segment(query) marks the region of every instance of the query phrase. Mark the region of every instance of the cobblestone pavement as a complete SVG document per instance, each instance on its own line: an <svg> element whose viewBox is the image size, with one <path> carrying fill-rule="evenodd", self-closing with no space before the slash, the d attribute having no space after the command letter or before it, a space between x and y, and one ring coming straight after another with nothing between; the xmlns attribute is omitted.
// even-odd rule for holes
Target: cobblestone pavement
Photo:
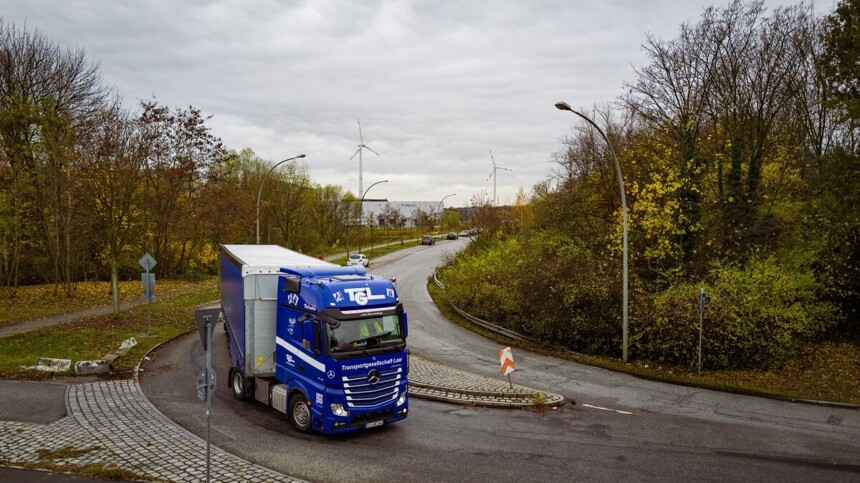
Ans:
<svg viewBox="0 0 860 483"><path fill-rule="evenodd" d="M121 468L140 476L163 481L196 482L206 479L206 442L171 421L150 404L135 380L121 380L69 385L67 393L67 416L50 424L40 424L0 421L0 460L9 465L20 465L42 461L46 451L61 452L72 457L52 459L57 466L98 464L106 468ZM243 481L252 482L299 481L239 458L212 446L211 451L211 473L214 481Z"/></svg>
<svg viewBox="0 0 860 483"><path fill-rule="evenodd" d="M48 461L60 468L73 465L81 467L97 463L104 468L121 468L141 477L165 481L188 482L204 480L206 473L206 442L168 419L149 402L136 380L121 380L70 384L66 392L66 416L49 424L0 421L0 461L6 465L22 465ZM520 407L534 404L536 390L515 384L512 389L506 381L493 379L447 367L412 355L410 359L410 388L411 396L461 404L501 407ZM241 481L254 482L299 481L250 462L211 446L211 473L216 481ZM565 400L559 395L545 393L544 405L560 405Z"/></svg>

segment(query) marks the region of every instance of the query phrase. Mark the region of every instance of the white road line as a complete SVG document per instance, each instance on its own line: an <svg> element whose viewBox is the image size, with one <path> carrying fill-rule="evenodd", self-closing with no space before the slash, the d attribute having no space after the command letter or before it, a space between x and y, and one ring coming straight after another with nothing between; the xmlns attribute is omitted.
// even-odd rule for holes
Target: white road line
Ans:
<svg viewBox="0 0 860 483"><path fill-rule="evenodd" d="M609 411L613 411L617 413L629 415L631 415L634 413L630 412L624 411L607 408L595 406L587 404L582 404L583 407L586 407L600 410Z"/></svg>

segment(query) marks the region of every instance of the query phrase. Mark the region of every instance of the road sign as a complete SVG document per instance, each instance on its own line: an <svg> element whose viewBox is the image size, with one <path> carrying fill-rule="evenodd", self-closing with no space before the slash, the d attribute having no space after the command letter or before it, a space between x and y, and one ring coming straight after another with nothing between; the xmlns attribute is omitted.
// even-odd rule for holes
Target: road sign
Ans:
<svg viewBox="0 0 860 483"><path fill-rule="evenodd" d="M508 347L498 352L499 354L501 369L503 375L508 375L515 370L515 365L513 360L511 348Z"/></svg>
<svg viewBox="0 0 860 483"><path fill-rule="evenodd" d="M206 371L205 367L198 377L197 386L197 396L199 400L206 401L207 393L207 385L209 394L214 393L217 378L215 368L209 368L209 384L205 384L206 378Z"/></svg>
<svg viewBox="0 0 860 483"><path fill-rule="evenodd" d="M220 308L215 308L213 309L203 309L195 311L195 318L196 322L204 349L207 350L206 325L207 318L213 328L220 314Z"/></svg>
<svg viewBox="0 0 860 483"><path fill-rule="evenodd" d="M148 253L144 253L146 254L139 260L139 264L145 269L147 273L151 271L157 263L155 259Z"/></svg>
<svg viewBox="0 0 860 483"><path fill-rule="evenodd" d="M149 301L153 301L156 295L155 290L156 282L155 273L142 273L141 276L143 291L143 296L145 300Z"/></svg>

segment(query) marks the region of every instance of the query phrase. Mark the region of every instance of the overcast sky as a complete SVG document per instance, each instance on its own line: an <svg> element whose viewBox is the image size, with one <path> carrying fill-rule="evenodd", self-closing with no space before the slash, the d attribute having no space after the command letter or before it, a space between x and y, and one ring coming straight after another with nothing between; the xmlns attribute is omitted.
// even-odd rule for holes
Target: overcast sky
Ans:
<svg viewBox="0 0 860 483"><path fill-rule="evenodd" d="M263 158L274 162L303 153L315 183L336 184L358 193L358 157L350 161L360 140L357 121L360 117L364 140L379 156L365 151L363 158L364 188L385 178L390 182L374 187L367 197L395 200L439 200L450 193L445 206L465 206L482 191L493 198L491 150L497 164L512 171L497 171L498 204L512 203L519 186L528 191L551 173L550 159L576 118L552 107L559 99L581 109L616 100L624 91L623 83L634 81L633 67L646 63L641 47L648 33L667 39L675 37L682 22L697 21L706 5L725 6L728 1L642 0L449 1L437 0L180 1L0 1L0 14L6 21L35 30L62 46L83 48L100 66L105 83L115 88L129 106L154 95L161 104L177 107L193 106L212 116L209 125L230 149L250 148ZM830 13L833 1L816 1L818 13ZM798 2L766 0L769 8Z"/></svg>

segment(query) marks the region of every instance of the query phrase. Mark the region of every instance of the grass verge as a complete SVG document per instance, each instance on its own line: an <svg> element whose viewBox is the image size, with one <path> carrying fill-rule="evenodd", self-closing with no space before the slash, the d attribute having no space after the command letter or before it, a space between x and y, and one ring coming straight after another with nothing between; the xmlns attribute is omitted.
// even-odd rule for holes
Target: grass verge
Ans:
<svg viewBox="0 0 860 483"><path fill-rule="evenodd" d="M15 289L15 297L10 297L8 291L4 290L0 299L0 327L51 316L61 315L85 309L109 305L111 301L110 283L105 281L76 282L73 297L69 298L55 285L22 286ZM200 281L179 280L157 280L157 292L159 299L196 289ZM121 302L130 302L142 299L142 289L140 280L120 282Z"/></svg>
<svg viewBox="0 0 860 483"><path fill-rule="evenodd" d="M74 370L64 373L48 373L35 371L21 366L33 366L40 357L71 359L73 364L77 361L98 359L117 350L122 341L134 336L138 342L129 352L114 362L111 377L128 378L132 376L133 369L148 349L197 327L190 309L219 298L216 280L212 278L195 284L171 296L163 295L152 304L151 334L147 335L149 328L146 304L123 310L118 318L109 315L86 318L13 336L0 339L0 377L11 379L28 380L46 379L72 375Z"/></svg>
<svg viewBox="0 0 860 483"><path fill-rule="evenodd" d="M633 361L625 363L618 359L573 353L560 348L511 340L468 321L455 312L445 300L442 291L431 279L428 283L428 291L440 311L450 320L476 333L505 345L512 345L535 352L563 359L625 373L646 379L683 385L743 394L799 400L827 401L841 403L860 404L860 348L855 342L824 342L812 343L781 367L767 370L706 370L700 375L693 369L657 364L647 361Z"/></svg>
<svg viewBox="0 0 860 483"><path fill-rule="evenodd" d="M56 472L77 474L106 480L143 481L154 481L153 479L121 468L94 463L83 465L72 463L65 460L78 458L94 451L103 451L102 447L75 448L70 445L54 450L38 449L39 462L26 462L22 464L14 461L0 460L0 465L7 466L17 466L27 469L41 469Z"/></svg>

